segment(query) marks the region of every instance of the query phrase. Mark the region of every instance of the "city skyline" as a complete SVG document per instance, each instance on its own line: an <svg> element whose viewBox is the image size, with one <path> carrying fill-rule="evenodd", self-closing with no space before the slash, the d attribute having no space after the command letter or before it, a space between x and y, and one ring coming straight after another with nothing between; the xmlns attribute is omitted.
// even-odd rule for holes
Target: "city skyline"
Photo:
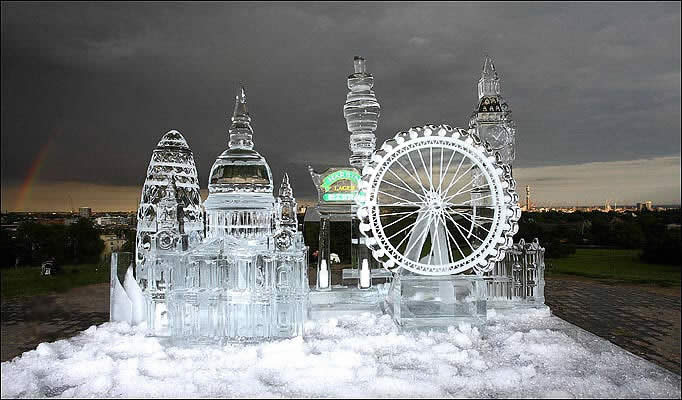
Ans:
<svg viewBox="0 0 682 400"><path fill-rule="evenodd" d="M354 54L364 56L375 79L375 90L382 107L377 136L378 145L398 131L426 123L444 123L465 128L476 101L476 87L485 53L493 57L501 78L502 94L511 106L517 126L517 155L513 170L521 199L525 185L533 187L535 203L567 206L604 204L607 199L625 205L649 200L656 204L680 204L680 6L669 3L497 5L477 4L372 4L368 5L220 4L59 4L2 3L2 211L54 211L89 206L96 210L133 210L137 205L152 149L166 130L177 129L185 136L195 156L204 199L209 165L225 146L233 99L240 81L247 86L256 147L270 162L276 183L288 171L297 199L314 200L315 190L306 167L348 163L348 136L342 111Z"/></svg>

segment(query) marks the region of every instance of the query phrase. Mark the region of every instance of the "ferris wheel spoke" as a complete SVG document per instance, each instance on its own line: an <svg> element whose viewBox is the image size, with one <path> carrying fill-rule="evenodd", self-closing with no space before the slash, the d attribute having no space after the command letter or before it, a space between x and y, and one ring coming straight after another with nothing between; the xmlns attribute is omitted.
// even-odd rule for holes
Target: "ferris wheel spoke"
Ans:
<svg viewBox="0 0 682 400"><path fill-rule="evenodd" d="M398 219L384 226L384 229L397 223L403 220L411 215L420 211L421 210L417 209Z"/></svg>
<svg viewBox="0 0 682 400"><path fill-rule="evenodd" d="M389 168L388 172L392 174L406 186L400 186L388 181L389 180L384 180L383 182L395 187L403 190L415 195L416 196L420 199L423 200L423 196L418 194L397 175L392 171Z"/></svg>
<svg viewBox="0 0 682 400"><path fill-rule="evenodd" d="M410 236L409 234L408 234L403 237L403 238L395 248L397 251L402 245ZM415 220L415 224L419 223L419 219L420 219L418 215L417 220L416 222ZM421 218L423 220L424 217Z"/></svg>
<svg viewBox="0 0 682 400"><path fill-rule="evenodd" d="M446 229L447 234L449 237L454 243L462 258L464 258L466 257L460 247L457 241L454 237L450 232L450 231ZM441 216L443 222L446 222L445 216Z"/></svg>
<svg viewBox="0 0 682 400"><path fill-rule="evenodd" d="M440 218L436 218L434 221L435 225L435 238L432 238L432 252L435 256L437 252L433 250L434 243L437 245L436 248L439 254L438 255L438 260L440 264L443 264L443 256L440 244L438 240L439 233L441 228L441 223ZM445 238L441 238L441 240L445 239L447 243L447 237ZM445 231L447 227L443 227L444 232ZM445 263L446 265L449 261L449 258Z"/></svg>
<svg viewBox="0 0 682 400"><path fill-rule="evenodd" d="M405 231L408 229L412 228L417 224L419 219L417 219L417 221L402 228L398 231L389 237L387 237L388 242L389 241L396 236Z"/></svg>
<svg viewBox="0 0 682 400"><path fill-rule="evenodd" d="M464 189L473 184L476 179L476 178L475 174L471 174L473 175L470 181L461 187L459 189L454 195L461 194Z"/></svg>
<svg viewBox="0 0 682 400"><path fill-rule="evenodd" d="M417 184L418 188L423 192L421 193L425 195L425 190L424 192L423 187L420 182L412 173L408 171L404 165L397 159L396 158L396 163L404 170L407 175L411 177L413 181ZM408 187L412 188L410 184L405 183Z"/></svg>
<svg viewBox="0 0 682 400"><path fill-rule="evenodd" d="M470 242L467 237L460 228L460 224L447 214L444 215L451 220L454 224L456 229L457 229L461 236L466 242L469 246L471 248L472 252L476 250L474 249L473 245Z"/></svg>
<svg viewBox="0 0 682 400"><path fill-rule="evenodd" d="M418 154L425 172L426 174L427 172L427 176L429 183L429 189L432 190L433 190L433 186L431 174L430 174L428 169L426 166L424 159L420 150L416 152L418 153Z"/></svg>
<svg viewBox="0 0 682 400"><path fill-rule="evenodd" d="M443 167L443 155L444 149L442 146L441 149L439 163L439 182L438 191L440 191L442 185Z"/></svg>
<svg viewBox="0 0 682 400"><path fill-rule="evenodd" d="M446 216L447 217L451 219L451 221L455 222L457 227L457 228L465 239L467 239L467 243L468 241L467 237L471 236L475 237L477 239L482 243L485 241L479 237L472 232L468 232L470 233L468 235L464 235L464 234L459 228L459 224L454 221L454 220L449 214L445 214ZM464 226L462 227L466 229Z"/></svg>
<svg viewBox="0 0 682 400"><path fill-rule="evenodd" d="M476 222L475 223L475 218L480 218L478 217L472 218L472 217L465 213L459 212L455 210L449 209L450 210L454 213L461 216L465 218L472 223L472 224L477 226L489 233L491 231L482 225Z"/></svg>
<svg viewBox="0 0 682 400"><path fill-rule="evenodd" d="M447 171L448 171L455 154L458 154L454 151L453 150L445 169L445 173L442 172L441 174L441 178L439 184L439 192L442 193L442 186L444 178L446 175Z"/></svg>
<svg viewBox="0 0 682 400"><path fill-rule="evenodd" d="M451 181L451 182L445 190L444 192L446 193L450 192L449 191L455 183L456 183L472 169L472 168L476 165L472 163L472 165L465 171L455 179L456 175L455 175Z"/></svg>
<svg viewBox="0 0 682 400"><path fill-rule="evenodd" d="M406 214L411 214L415 212L413 211L406 211L402 212L397 212L385 214L380 214L379 212L379 217L386 217L390 216Z"/></svg>
<svg viewBox="0 0 682 400"><path fill-rule="evenodd" d="M423 193L426 195L426 191L419 175L416 168L415 168L413 160L412 160L409 152L406 153L409 162L415 175L412 176L415 181L420 187ZM403 165L398 161L400 160L396 160L401 166Z"/></svg>
<svg viewBox="0 0 682 400"><path fill-rule="evenodd" d="M418 243L426 238L426 233L427 235L429 231L428 229L424 229L423 231L418 233L417 239L413 242L412 246L409 246L409 241L408 243L408 247L410 248L407 248L404 254L406 255L410 254L410 252L416 245ZM421 250L423 249L423 241L419 250L420 250L418 255L417 256L417 262L419 262L419 258L421 254ZM426 227L427 225L427 228L431 221L431 217L429 214L427 217L429 221L428 221ZM415 233L414 232L414 226L413 229L408 236L410 236Z"/></svg>
<svg viewBox="0 0 682 400"><path fill-rule="evenodd" d="M448 262L449 263L450 261L454 261L454 258L452 254L452 251L449 238L448 239L447 229L447 225L443 220L443 218L439 216L440 221L443 225L445 233L445 240L447 248Z"/></svg>
<svg viewBox="0 0 682 400"><path fill-rule="evenodd" d="M377 190L377 192L396 199L407 203L414 204L415 206L420 207L421 205L420 203L411 201L392 194L379 190Z"/></svg>
<svg viewBox="0 0 682 400"><path fill-rule="evenodd" d="M466 186L463 187L456 193L446 197L442 200L445 202L448 202L454 198L454 197L471 192L478 189L490 187L487 185L483 185L481 186L476 186L464 191L460 191Z"/></svg>
<svg viewBox="0 0 682 400"><path fill-rule="evenodd" d="M484 199L489 198L493 196L494 195L491 194L477 198L468 200L461 203L446 203L446 205L451 207L454 206L454 207L467 205L470 202Z"/></svg>
<svg viewBox="0 0 682 400"><path fill-rule="evenodd" d="M420 205L417 205L413 202L408 202L400 202L384 204L376 204L377 207L420 207Z"/></svg>

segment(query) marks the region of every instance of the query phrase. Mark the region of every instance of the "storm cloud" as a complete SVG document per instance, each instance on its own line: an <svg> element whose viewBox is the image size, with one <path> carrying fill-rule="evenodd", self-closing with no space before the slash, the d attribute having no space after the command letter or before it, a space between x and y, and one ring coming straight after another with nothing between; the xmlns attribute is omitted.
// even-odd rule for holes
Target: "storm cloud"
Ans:
<svg viewBox="0 0 682 400"><path fill-rule="evenodd" d="M680 141L680 3L561 4L457 3L306 4L288 3L2 3L2 169L3 209L11 209L19 187L32 170L39 170L34 186L49 185L141 187L153 147L166 130L177 129L185 135L194 153L203 188L215 157L226 147L229 119L239 83L246 85L257 150L267 157L277 182L287 170L298 198L313 198L315 191L306 168L348 163L348 136L342 111L354 54L366 57L382 109L377 136L379 143L407 127L430 123L445 123L465 127L476 100L476 87L484 54L492 55L517 126L517 170L676 157L679 172ZM614 194L585 191L570 198L579 203L600 203L612 198L651 200L658 203L680 203L679 174L675 183L668 174L629 178L649 180L659 187L677 187L677 191L632 191L643 182L621 185ZM541 179L533 181L540 201L555 201L558 185L547 191Z"/></svg>

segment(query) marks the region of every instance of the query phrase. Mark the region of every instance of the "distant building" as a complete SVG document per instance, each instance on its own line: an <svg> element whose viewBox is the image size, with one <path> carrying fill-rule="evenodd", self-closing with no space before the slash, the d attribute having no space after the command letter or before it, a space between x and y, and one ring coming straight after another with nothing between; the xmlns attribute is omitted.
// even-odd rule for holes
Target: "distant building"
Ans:
<svg viewBox="0 0 682 400"><path fill-rule="evenodd" d="M113 216L105 215L107 216L96 217L96 224L100 226L119 225L127 225L130 221L129 217L122 216Z"/></svg>
<svg viewBox="0 0 682 400"><path fill-rule="evenodd" d="M647 201L645 202L636 204L637 211L653 211L654 209L652 203L652 201Z"/></svg>
<svg viewBox="0 0 682 400"><path fill-rule="evenodd" d="M99 236L103 241L105 246L103 250L103 254L112 254L110 253L121 251L122 247L126 242L126 238L121 238L114 234L104 234Z"/></svg>
<svg viewBox="0 0 682 400"><path fill-rule="evenodd" d="M90 207L80 207L79 210L79 217L84 218L90 218L92 215L92 211Z"/></svg>

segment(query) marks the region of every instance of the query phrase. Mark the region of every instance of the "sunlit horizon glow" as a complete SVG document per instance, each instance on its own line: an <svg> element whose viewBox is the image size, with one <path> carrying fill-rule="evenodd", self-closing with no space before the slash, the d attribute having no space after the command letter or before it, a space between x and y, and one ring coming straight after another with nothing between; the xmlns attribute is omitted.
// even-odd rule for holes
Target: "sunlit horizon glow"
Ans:
<svg viewBox="0 0 682 400"><path fill-rule="evenodd" d="M651 201L656 205L680 205L680 155L677 156L610 162L595 162L571 165L528 167L514 167L514 173L521 205L525 203L525 186L530 185L532 203L538 207L603 206L606 201L620 206L633 205L638 202ZM2 182L2 212L69 212L73 206L75 212L80 207L90 207L94 212L117 211L136 211L142 186L122 186L75 182L43 182L36 178L44 148L23 183L13 185ZM316 196L306 193L298 195L299 203L316 201ZM201 191L202 199L207 198L207 191L204 187ZM667 181L668 185L660 186L660 181ZM314 190L310 181L310 193ZM659 179L653 180L652 175Z"/></svg>

